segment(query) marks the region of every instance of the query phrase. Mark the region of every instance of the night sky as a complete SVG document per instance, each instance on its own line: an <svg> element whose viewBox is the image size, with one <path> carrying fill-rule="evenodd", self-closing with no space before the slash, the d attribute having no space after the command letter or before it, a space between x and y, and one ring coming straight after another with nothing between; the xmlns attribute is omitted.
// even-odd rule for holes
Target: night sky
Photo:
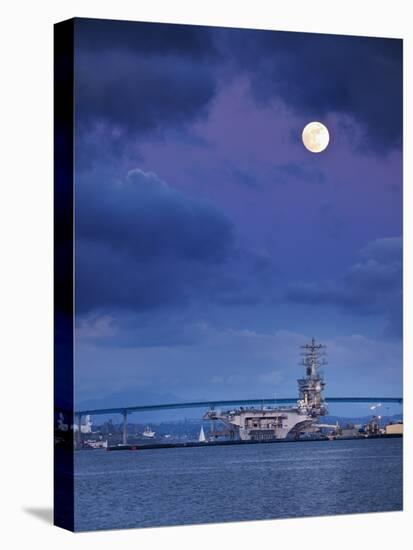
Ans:
<svg viewBox="0 0 413 550"><path fill-rule="evenodd" d="M157 403L184 400L296 396L296 379L301 375L298 347L313 336L327 345L329 364L325 370L327 396L401 395L402 382L402 44L400 40L77 19L75 35L76 131L75 199L76 247L76 403L100 406ZM305 150L301 138L302 128L313 119L323 122L330 131L330 145L317 155Z"/></svg>

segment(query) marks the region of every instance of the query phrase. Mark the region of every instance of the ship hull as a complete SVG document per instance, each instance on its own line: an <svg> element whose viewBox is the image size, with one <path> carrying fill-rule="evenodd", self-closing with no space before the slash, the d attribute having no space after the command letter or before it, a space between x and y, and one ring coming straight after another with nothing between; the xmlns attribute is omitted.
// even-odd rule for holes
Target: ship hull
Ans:
<svg viewBox="0 0 413 550"><path fill-rule="evenodd" d="M292 437L298 437L302 431L310 431L314 422L314 418L302 413L297 409L293 408L289 409L261 409L251 408L249 409L223 412L213 411L206 412L206 419L216 421L218 420L223 422L234 436L238 436L242 441L250 441L284 439Z"/></svg>

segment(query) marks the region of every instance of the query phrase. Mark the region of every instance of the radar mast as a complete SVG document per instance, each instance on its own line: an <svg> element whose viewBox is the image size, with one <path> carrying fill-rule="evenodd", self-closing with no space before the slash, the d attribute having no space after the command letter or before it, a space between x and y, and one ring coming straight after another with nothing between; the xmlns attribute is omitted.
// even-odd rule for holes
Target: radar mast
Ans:
<svg viewBox="0 0 413 550"><path fill-rule="evenodd" d="M315 417L325 415L327 411L322 393L325 385L320 369L327 364L325 350L326 346L322 344L317 344L313 336L310 344L301 345L302 353L301 351L302 358L300 365L305 366L305 377L298 380L299 395L298 406L305 413Z"/></svg>

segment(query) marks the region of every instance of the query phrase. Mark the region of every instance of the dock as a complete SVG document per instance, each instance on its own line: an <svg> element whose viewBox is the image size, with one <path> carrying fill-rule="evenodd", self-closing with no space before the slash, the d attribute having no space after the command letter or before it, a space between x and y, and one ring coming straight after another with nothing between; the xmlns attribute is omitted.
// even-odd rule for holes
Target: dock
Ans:
<svg viewBox="0 0 413 550"><path fill-rule="evenodd" d="M386 435L382 434L380 435L375 435L359 437L336 437L332 439L327 438L284 439L262 440L236 440L220 441L200 442L170 443L133 444L120 444L107 447L106 451L138 451L158 449L209 447L244 445L273 444L294 443L300 443L334 441L356 440L377 439L386 439L403 438L402 434L390 434Z"/></svg>

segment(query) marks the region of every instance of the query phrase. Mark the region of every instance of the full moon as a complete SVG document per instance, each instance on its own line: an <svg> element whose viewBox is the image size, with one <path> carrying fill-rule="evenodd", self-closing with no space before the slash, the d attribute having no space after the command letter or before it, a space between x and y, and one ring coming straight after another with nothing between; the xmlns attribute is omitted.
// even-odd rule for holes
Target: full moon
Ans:
<svg viewBox="0 0 413 550"><path fill-rule="evenodd" d="M330 139L329 134L327 127L323 124L316 121L314 121L307 124L304 128L302 134L302 139L305 147L310 151L314 153L319 153L323 151L327 148Z"/></svg>

